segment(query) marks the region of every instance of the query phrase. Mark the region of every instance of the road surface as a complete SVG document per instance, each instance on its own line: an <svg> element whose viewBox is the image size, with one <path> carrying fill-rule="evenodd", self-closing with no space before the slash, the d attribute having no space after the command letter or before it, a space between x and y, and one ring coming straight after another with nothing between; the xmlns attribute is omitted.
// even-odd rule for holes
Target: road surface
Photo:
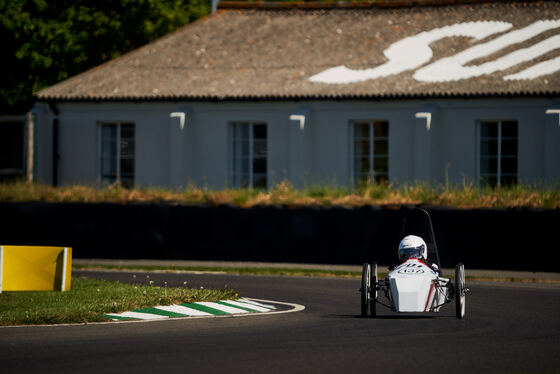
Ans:
<svg viewBox="0 0 560 374"><path fill-rule="evenodd" d="M0 373L124 373L181 373L190 372L219 373L366 373L466 373L551 372L560 370L560 290L558 286L488 283L469 283L466 320L455 319L453 304L444 307L439 314L405 316L386 312L376 319L359 317L359 280L320 278L181 274L149 273L155 283L182 286L186 280L189 287L233 287L243 296L302 304L307 309L297 313L239 318L184 319L152 322L46 327L0 328ZM81 272L87 276L126 281L144 281L147 273Z"/></svg>

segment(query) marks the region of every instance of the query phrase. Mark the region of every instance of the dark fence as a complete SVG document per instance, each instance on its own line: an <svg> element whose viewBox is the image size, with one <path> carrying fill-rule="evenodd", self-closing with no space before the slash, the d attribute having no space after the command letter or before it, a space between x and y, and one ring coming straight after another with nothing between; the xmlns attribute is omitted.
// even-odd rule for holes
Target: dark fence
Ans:
<svg viewBox="0 0 560 374"><path fill-rule="evenodd" d="M316 207L286 208L270 206L247 209L225 206L216 207L156 205L5 203L0 205L0 244L72 246L74 258L227 260L346 264L356 264L374 260L384 265L393 264L400 236L403 220L411 206L396 209L379 207L346 208L340 207ZM427 208L432 218L442 265L448 267L463 261L468 268L544 271L556 272L560 257L556 230L560 229L560 211L521 210L462 210L439 208Z"/></svg>

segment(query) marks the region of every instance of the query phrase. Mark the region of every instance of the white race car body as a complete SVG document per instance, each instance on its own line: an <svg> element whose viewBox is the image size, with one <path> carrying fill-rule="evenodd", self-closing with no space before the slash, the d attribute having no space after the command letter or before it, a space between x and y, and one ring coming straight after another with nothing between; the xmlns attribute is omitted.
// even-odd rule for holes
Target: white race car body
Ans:
<svg viewBox="0 0 560 374"><path fill-rule="evenodd" d="M420 312L439 311L439 307L446 303L449 291L448 285L450 280L446 278L440 278L436 272L421 260L412 258L399 265L388 274L387 278L394 309L398 312Z"/></svg>
<svg viewBox="0 0 560 374"><path fill-rule="evenodd" d="M470 290L466 287L464 265L459 262L455 268L455 277L453 282L448 278L443 278L434 232L431 219L427 211L421 208L414 208L408 212L404 221L399 249L398 258L408 258L405 262L392 269L386 278L378 279L378 267L376 262L365 262L362 269L361 296L361 315L376 317L378 313L377 306L383 306L395 312L438 312L442 306L455 301L456 318L460 319L464 318L466 293ZM400 244L407 244L401 248ZM406 247L411 250L405 252Z"/></svg>

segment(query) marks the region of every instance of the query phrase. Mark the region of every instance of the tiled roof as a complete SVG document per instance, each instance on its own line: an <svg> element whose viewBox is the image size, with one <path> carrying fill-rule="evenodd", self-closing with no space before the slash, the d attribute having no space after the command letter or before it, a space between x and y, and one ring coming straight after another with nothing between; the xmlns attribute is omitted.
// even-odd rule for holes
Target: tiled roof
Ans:
<svg viewBox="0 0 560 374"><path fill-rule="evenodd" d="M260 9L222 9L175 32L118 58L39 92L36 98L46 101L87 100L224 100L343 99L488 96L557 96L560 92L560 1L538 2L497 2L442 6L385 8L264 10Z"/></svg>

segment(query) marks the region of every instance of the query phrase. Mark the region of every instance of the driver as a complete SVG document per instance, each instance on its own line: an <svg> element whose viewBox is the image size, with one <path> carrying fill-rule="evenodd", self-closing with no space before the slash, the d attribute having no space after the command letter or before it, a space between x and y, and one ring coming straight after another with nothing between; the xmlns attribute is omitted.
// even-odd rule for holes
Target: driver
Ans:
<svg viewBox="0 0 560 374"><path fill-rule="evenodd" d="M422 261L427 263L427 246L425 242L421 237L413 235L409 235L402 239L399 245L398 252L398 257L400 262L403 263L409 259L414 258ZM437 272L439 268L435 263L429 265Z"/></svg>

